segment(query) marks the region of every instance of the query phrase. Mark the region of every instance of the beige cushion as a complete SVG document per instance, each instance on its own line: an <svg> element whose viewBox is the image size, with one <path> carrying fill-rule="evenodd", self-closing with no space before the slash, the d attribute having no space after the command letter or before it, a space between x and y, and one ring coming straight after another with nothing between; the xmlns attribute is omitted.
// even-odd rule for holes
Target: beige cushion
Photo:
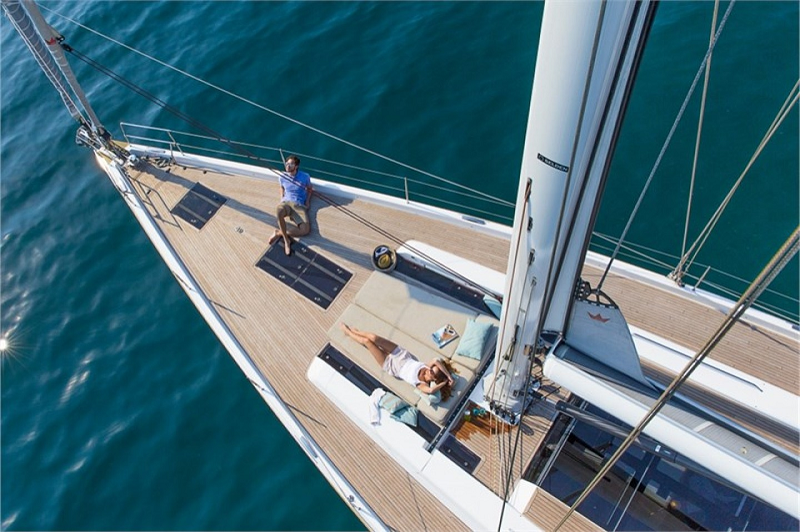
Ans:
<svg viewBox="0 0 800 532"><path fill-rule="evenodd" d="M355 298L356 304L435 350L438 355L449 359L454 355L458 340L452 342L441 349L437 348L430 336L434 331L444 325L451 324L459 334L463 333L467 319L476 317L479 313L463 305L396 277L379 272L373 272Z"/></svg>
<svg viewBox="0 0 800 532"><path fill-rule="evenodd" d="M416 347L413 339L404 335L373 315L355 305L350 305L342 315L339 321L329 330L328 335L332 343L354 362L381 382L384 388L394 393L414 407L420 399L413 386L384 372L370 352L361 345L347 336L339 327L340 322L383 336L399 344L398 339L414 347L405 347L410 350Z"/></svg>
<svg viewBox="0 0 800 532"><path fill-rule="evenodd" d="M439 350L431 339L431 333L442 325L449 323L462 335L468 318L497 325L498 321L492 316L481 315L465 306L396 277L378 272L374 272L339 319L328 332L331 343L355 363L381 382L382 386L418 409L428 418L441 426L449 412L473 381L480 365L494 349L497 333L496 327L488 339L481 361L453 354L460 340L456 340ZM436 357L451 359L456 372L452 396L445 402L430 406L420 398L413 386L384 372L370 352L360 344L346 335L338 325L342 322L361 330L377 334L407 349L419 360L426 363Z"/></svg>

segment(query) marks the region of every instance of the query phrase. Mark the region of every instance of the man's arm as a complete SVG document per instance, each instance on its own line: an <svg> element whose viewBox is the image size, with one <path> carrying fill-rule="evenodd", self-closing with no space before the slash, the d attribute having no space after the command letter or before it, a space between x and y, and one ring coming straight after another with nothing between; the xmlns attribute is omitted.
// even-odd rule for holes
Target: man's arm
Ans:
<svg viewBox="0 0 800 532"><path fill-rule="evenodd" d="M309 183L306 187L307 196L306 197L305 208L307 209L310 207L311 197L313 193L313 186Z"/></svg>

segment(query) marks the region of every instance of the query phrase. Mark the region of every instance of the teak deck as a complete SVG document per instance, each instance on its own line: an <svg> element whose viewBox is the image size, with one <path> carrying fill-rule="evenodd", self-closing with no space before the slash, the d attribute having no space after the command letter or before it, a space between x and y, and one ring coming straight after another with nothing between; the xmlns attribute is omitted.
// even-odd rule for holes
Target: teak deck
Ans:
<svg viewBox="0 0 800 532"><path fill-rule="evenodd" d="M313 230L302 242L354 273L352 278L326 311L289 289L254 265L264 253L275 225L274 208L280 197L277 183L259 179L175 167L160 168L150 165L142 172L131 172L135 188L168 240L218 312L280 396L320 446L389 527L398 530L455 530L468 528L344 416L305 377L309 364L326 343L326 331L334 324L372 272L369 255L376 245L387 243L383 237L316 197L310 213ZM344 200L348 209L404 240L418 240L501 272L506 269L509 241L358 199ZM671 295L661 294L664 304L654 305L650 294L640 297L642 290L656 290L613 275L604 288L621 307L630 323L693 349L698 349L724 317L717 311ZM711 356L797 394L799 369L796 341L739 324ZM504 493L500 473L508 464L507 448L500 443L509 437L506 430L475 430L462 439L482 460L474 476L497 494ZM229 199L200 231L169 211L197 181ZM539 403L523 421L522 451L511 466L518 479L550 425L556 410L547 403ZM525 515L544 529L552 528L567 507L542 490L537 491ZM573 515L564 530L585 530L595 526L582 516ZM797 432L787 431L780 443L797 453ZM759 426L759 420L740 420L767 434L772 427ZM597 270L585 269L586 279L596 284ZM386 486L392 487L392 501L386 499ZM736 408L729 405L730 414L737 415Z"/></svg>

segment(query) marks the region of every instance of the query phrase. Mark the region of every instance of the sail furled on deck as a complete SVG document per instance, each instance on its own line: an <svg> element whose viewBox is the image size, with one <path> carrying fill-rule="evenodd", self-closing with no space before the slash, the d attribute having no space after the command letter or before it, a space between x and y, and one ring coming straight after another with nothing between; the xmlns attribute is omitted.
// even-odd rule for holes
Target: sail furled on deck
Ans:
<svg viewBox="0 0 800 532"><path fill-rule="evenodd" d="M567 330L577 282L596 217L613 151L632 84L655 8L651 2L600 2L545 5L518 192L495 369L485 388L494 412L513 423L523 409L532 354L543 331L564 335Z"/></svg>

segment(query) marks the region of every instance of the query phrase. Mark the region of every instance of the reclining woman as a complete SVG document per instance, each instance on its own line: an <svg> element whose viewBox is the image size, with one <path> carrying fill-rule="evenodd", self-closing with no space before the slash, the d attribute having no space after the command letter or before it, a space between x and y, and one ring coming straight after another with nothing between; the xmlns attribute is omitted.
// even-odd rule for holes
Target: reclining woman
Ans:
<svg viewBox="0 0 800 532"><path fill-rule="evenodd" d="M426 364L420 361L406 349L388 340L373 333L365 332L341 323L340 327L345 334L368 349L383 370L395 377L405 381L425 393L431 394L440 391L442 401L446 401L450 396L454 382L452 375L453 371L447 360L434 359Z"/></svg>

